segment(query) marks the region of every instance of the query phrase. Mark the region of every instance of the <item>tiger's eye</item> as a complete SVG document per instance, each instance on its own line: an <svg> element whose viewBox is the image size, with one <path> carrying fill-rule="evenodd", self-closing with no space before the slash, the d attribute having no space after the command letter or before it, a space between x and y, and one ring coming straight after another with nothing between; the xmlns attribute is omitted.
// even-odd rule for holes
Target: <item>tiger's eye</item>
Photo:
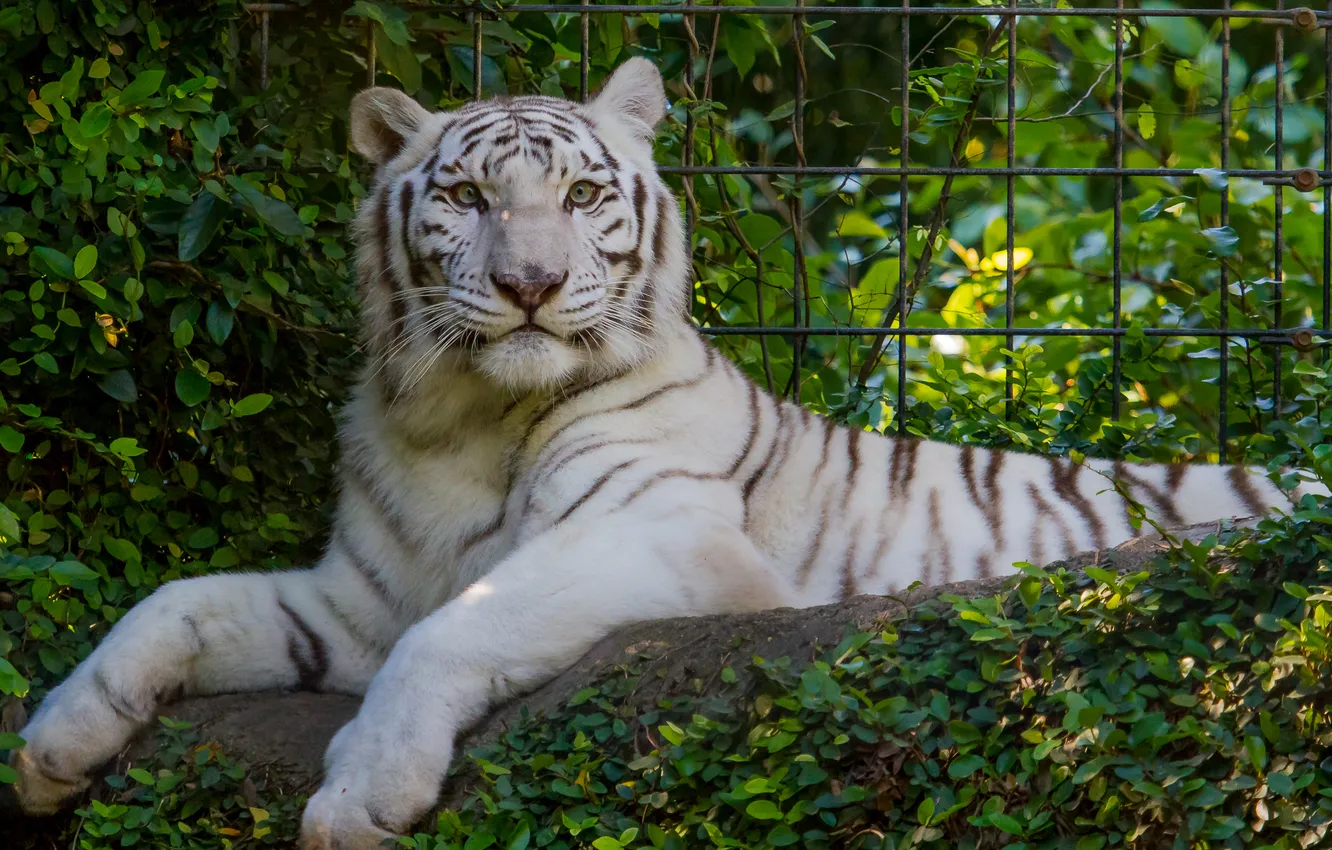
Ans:
<svg viewBox="0 0 1332 850"><path fill-rule="evenodd" d="M454 185L450 190L453 199L460 205L466 207L472 207L478 205L481 199L481 193L479 189L475 184L469 182L465 182Z"/></svg>
<svg viewBox="0 0 1332 850"><path fill-rule="evenodd" d="M596 200L599 195L600 187L590 181L583 180L572 185L569 191L568 198L571 203L577 206L587 206Z"/></svg>

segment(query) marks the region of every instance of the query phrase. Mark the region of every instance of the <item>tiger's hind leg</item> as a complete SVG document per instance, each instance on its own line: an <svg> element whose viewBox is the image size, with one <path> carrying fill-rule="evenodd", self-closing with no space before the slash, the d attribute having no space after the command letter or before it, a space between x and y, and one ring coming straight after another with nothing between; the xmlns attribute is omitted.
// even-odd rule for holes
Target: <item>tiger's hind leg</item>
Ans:
<svg viewBox="0 0 1332 850"><path fill-rule="evenodd" d="M50 692L21 734L27 743L10 757L19 777L15 791L20 808L31 814L49 814L90 784L89 774L119 752L137 731L153 720L160 705L176 696L295 687L362 693L385 654L357 633L333 600L342 597L329 574L314 569L281 573L217 575L168 583L130 611L64 682Z"/></svg>

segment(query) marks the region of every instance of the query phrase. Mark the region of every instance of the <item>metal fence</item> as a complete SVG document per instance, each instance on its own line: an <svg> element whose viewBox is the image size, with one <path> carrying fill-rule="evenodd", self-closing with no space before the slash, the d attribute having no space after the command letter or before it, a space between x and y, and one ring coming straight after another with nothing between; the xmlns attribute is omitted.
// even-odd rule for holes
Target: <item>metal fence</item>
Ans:
<svg viewBox="0 0 1332 850"><path fill-rule="evenodd" d="M1284 7L1284 0L1275 0L1273 9L1232 9L1232 0L1222 0L1219 8L1131 8L1122 0L1106 8L1061 8L1017 5L915 6L908 0L896 5L818 5L799 0L790 5L701 5L694 1L634 5L581 1L572 3L395 3L400 8L446 13L468 21L473 35L472 90L482 96L483 21L519 13L572 13L581 16L580 96L589 97L589 20L596 15L682 15L689 55L682 83L691 99L709 80L697 78L701 50L696 31L699 22L734 15L845 18L864 16L900 16L901 57L912 56L911 20L922 17L992 17L999 21L1006 38L1007 96L1007 161L1004 167L967 167L955 151L949 167L911 164L911 121L902 120L898 166L809 164L804 149L808 82L805 28L796 26L791 45L795 70L795 102L790 121L795 153L794 165L698 165L695 147L695 118L689 113L680 164L658 166L663 174L678 175L684 188L687 231L691 241L698 212L692 179L698 176L789 176L798 188L807 177L898 176L900 275L895 299L875 327L811 327L803 246L805 215L799 190L789 197L795 259L795 324L786 326L754 326L702 327L707 334L790 337L797 354L807 338L818 334L872 339L870 365L876 363L889 341L896 342L896 427L905 427L907 374L906 339L938 335L1002 337L1011 351L1019 338L1067 336L1110 339L1114 416L1120 415L1123 357L1121 344L1128 331L1122 322L1124 181L1127 176L1194 177L1196 169L1125 167L1124 68L1126 22L1150 18L1192 18L1221 24L1220 168L1229 177L1257 179L1275 188L1275 248L1271 261L1274 295L1268 328L1231 328L1224 308L1216 328L1140 327L1147 337L1218 339L1221 343L1218 445L1226 447L1230 404L1228 339L1243 339L1264 347L1310 352L1320 348L1325 363L1332 347L1332 214L1332 147L1324 143L1322 168L1283 169L1283 84L1276 85L1274 169L1230 169L1232 21L1243 19L1268 29L1274 45L1277 81L1285 79L1286 32L1323 33L1325 59L1323 104L1324 140L1332 139L1332 0L1325 11ZM943 177L943 196L947 196L954 178L966 174L1005 179L1007 257L1014 257L1016 177L1101 177L1114 179L1113 322L1107 328L1015 327L1016 262L1007 262L1004 327L970 328L911 327L912 300L928 273L939 220L933 221L923 254L912 268L908 252L910 176ZM1113 111L1113 167L1018 167L1016 160L1017 27L1020 17L1111 17L1115 23ZM1316 326L1287 327L1283 310L1283 192L1286 186L1304 194L1321 189L1324 205L1321 268L1321 313ZM260 85L267 88L269 31L273 15L308 8L292 3L247 3L261 32ZM364 50L368 85L376 80L375 43L368 26ZM904 104L909 102L911 61L902 61L897 88ZM1282 357L1273 358L1275 410L1281 409ZM1229 192L1221 193L1221 226L1229 223ZM1007 357L1006 397L1013 399L1013 363ZM1227 267L1222 263L1220 288L1228 288ZM792 375L798 398L800 369Z"/></svg>

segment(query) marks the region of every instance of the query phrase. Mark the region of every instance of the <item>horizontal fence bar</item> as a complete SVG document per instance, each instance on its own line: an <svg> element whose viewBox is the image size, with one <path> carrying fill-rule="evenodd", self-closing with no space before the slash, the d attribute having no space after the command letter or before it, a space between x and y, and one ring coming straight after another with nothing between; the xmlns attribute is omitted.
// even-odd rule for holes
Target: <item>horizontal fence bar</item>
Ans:
<svg viewBox="0 0 1332 850"><path fill-rule="evenodd" d="M1149 9L1083 8L952 6L925 7L881 6L741 6L702 5L687 7L689 15L808 16L863 16L867 15L924 17L928 16L999 17L1109 17L1142 18L1155 17L1238 18L1259 19L1283 24L1292 23L1311 14L1316 20L1332 22L1332 13L1299 8L1286 10L1224 9ZM510 5L453 3L437 4L416 2L396 4L401 8L449 13L483 12L492 14L547 13L642 15L649 14L684 14L687 8L682 4L619 4L591 5L539 3L530 4L516 3ZM271 9L282 4L265 4ZM293 4L286 4L288 8L299 8Z"/></svg>
<svg viewBox="0 0 1332 850"><path fill-rule="evenodd" d="M700 326L696 329L708 335L791 336L821 335L826 336L956 336L1004 338L1008 336L1101 337L1124 337L1139 332L1150 337L1193 338L1245 338L1267 343L1288 343L1293 345L1310 346L1318 344L1314 337L1322 337L1332 340L1332 329L1294 328L1286 330L1179 328L1162 327L1132 328L1003 328L860 327L852 328L828 327L811 327ZM1297 335L1305 337L1307 343L1296 340Z"/></svg>
<svg viewBox="0 0 1332 850"><path fill-rule="evenodd" d="M657 169L660 173L699 175L707 174L772 176L781 175L806 176L898 176L903 174L930 176L960 175L979 176L1081 176L1202 177L1196 169L1159 168L1071 167L973 167L889 166L885 167L827 166L679 166L661 165ZM1234 169L1224 172L1225 176L1256 179L1279 179L1291 177L1295 172L1253 169ZM1332 178L1332 172L1318 172L1320 178ZM1218 169L1217 178L1224 175Z"/></svg>

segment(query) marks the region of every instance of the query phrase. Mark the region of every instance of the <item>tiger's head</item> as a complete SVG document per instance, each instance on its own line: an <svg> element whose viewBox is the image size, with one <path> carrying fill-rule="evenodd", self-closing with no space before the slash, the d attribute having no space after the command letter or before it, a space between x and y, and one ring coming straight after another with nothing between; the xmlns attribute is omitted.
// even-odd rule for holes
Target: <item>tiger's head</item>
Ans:
<svg viewBox="0 0 1332 850"><path fill-rule="evenodd" d="M656 172L652 158L654 128L664 115L666 100L660 74L650 62L635 57L619 67L596 97L586 104L539 96L502 98L469 104L450 112L429 112L401 91L376 87L357 94L350 108L351 146L377 166L374 187L357 218L358 271L369 347L392 378L407 387L438 366L473 369L511 391L527 391L623 371L650 355L665 328L678 325L688 306L688 265L677 202Z"/></svg>

